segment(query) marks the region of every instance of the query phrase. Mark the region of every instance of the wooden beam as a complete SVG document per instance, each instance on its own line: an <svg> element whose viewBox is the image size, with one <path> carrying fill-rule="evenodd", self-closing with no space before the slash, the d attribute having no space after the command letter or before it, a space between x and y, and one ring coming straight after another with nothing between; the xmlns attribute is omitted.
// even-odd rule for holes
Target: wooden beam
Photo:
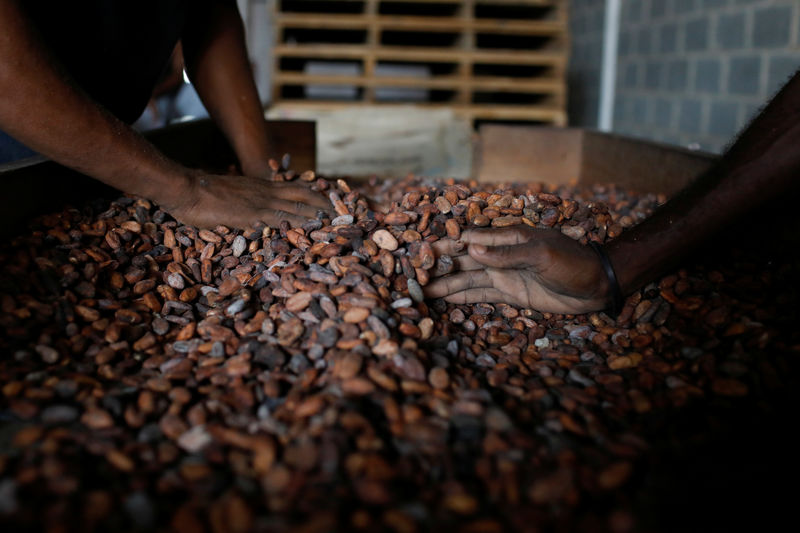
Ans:
<svg viewBox="0 0 800 533"><path fill-rule="evenodd" d="M456 63L465 58L473 63L544 66L562 66L566 64L566 58L563 52L544 50L508 50L504 49L463 51L459 49L433 48L402 46L383 46L370 50L361 45L307 44L284 44L276 46L275 53L277 57L290 57L336 59L355 59L362 58L369 54L373 54L380 60Z"/></svg>
<svg viewBox="0 0 800 533"><path fill-rule="evenodd" d="M556 184L614 184L644 192L658 192L670 195L680 190L715 161L716 155L643 140L580 129L494 125L486 125L481 128L474 173L478 181L497 182L530 182L537 181Z"/></svg>
<svg viewBox="0 0 800 533"><path fill-rule="evenodd" d="M410 16L319 14L292 14L283 13L274 21L278 28L365 30L373 25L385 30L423 31L457 33L468 31L497 34L518 34L542 36L560 35L566 31L566 20L514 20L486 19Z"/></svg>
<svg viewBox="0 0 800 533"><path fill-rule="evenodd" d="M293 72L283 71L275 74L275 80L277 84L297 85L345 85L365 87L413 87L456 90L465 89L498 92L564 93L566 89L563 80L552 78L529 78L491 77L464 78L457 76L435 76L430 78L406 76L384 76L318 75L307 74L300 72Z"/></svg>

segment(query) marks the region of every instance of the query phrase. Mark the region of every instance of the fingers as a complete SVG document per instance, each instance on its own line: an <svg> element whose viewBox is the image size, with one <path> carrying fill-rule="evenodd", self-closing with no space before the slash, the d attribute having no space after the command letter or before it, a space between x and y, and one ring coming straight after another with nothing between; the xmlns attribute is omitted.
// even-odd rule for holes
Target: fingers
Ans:
<svg viewBox="0 0 800 533"><path fill-rule="evenodd" d="M444 300L450 303L457 304L488 303L504 303L509 300L508 296L496 289L492 288L474 288L458 292L444 297Z"/></svg>
<svg viewBox="0 0 800 533"><path fill-rule="evenodd" d="M283 211L294 215L298 215L307 219L312 219L316 217L318 208L298 201L293 201L276 198L271 200L266 204L271 208L279 211Z"/></svg>
<svg viewBox="0 0 800 533"><path fill-rule="evenodd" d="M462 255L457 257L453 257L454 271L467 271L484 269L486 267L484 265L478 262L469 255Z"/></svg>
<svg viewBox="0 0 800 533"><path fill-rule="evenodd" d="M273 228L279 227L282 221L287 220L292 227L298 227L307 221L307 218L281 210L273 209L270 209L263 211L260 217L260 221Z"/></svg>
<svg viewBox="0 0 800 533"><path fill-rule="evenodd" d="M440 277L460 271L470 271L484 269L485 266L477 262L468 255L460 255L462 256L450 257L453 263L453 267L450 273L444 274L437 274L435 269L430 271L433 277Z"/></svg>
<svg viewBox="0 0 800 533"><path fill-rule="evenodd" d="M469 255L472 259L483 266L507 269L513 268L528 267L537 259L532 255L536 247L532 246L507 245L497 246L486 246L479 244L471 244L468 249Z"/></svg>
<svg viewBox="0 0 800 533"><path fill-rule="evenodd" d="M437 257L444 255L448 255L454 258L461 255L465 254L466 250L466 247L463 242L447 238L443 238L432 243L432 247Z"/></svg>
<svg viewBox="0 0 800 533"><path fill-rule="evenodd" d="M281 182L276 182L271 184L275 189L275 196L280 199L304 203L327 212L331 212L331 205L327 198L320 194L306 187L291 183Z"/></svg>
<svg viewBox="0 0 800 533"><path fill-rule="evenodd" d="M488 273L484 270L473 270L458 273L436 279L425 286L424 291L426 296L432 298L440 298L469 289L476 288L487 288L492 287L492 281Z"/></svg>
<svg viewBox="0 0 800 533"><path fill-rule="evenodd" d="M487 246L516 245L526 242L530 239L533 230L517 226L518 227L472 229L463 232L461 236L461 241L468 244L477 244Z"/></svg>

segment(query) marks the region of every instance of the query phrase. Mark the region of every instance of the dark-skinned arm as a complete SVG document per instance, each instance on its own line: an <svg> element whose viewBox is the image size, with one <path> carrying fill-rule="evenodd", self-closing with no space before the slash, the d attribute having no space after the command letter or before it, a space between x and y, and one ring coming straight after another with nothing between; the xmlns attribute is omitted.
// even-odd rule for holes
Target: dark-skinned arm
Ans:
<svg viewBox="0 0 800 533"><path fill-rule="evenodd" d="M672 269L689 252L750 210L760 207L795 187L800 170L800 74L796 74L741 135L720 161L643 222L605 245L604 249L616 272L623 294L629 294ZM453 303L504 302L553 312L578 313L600 310L610 305L609 284L597 255L590 249L554 230L513 227L500 229L480 229L463 232L460 242L443 240L433 244L439 254L455 255L456 273L435 280L425 289L428 297L442 297Z"/></svg>
<svg viewBox="0 0 800 533"><path fill-rule="evenodd" d="M261 222L276 226L282 219L296 225L315 215L317 209L330 207L325 199L304 187L249 178L211 175L188 169L167 158L130 127L105 110L78 87L49 51L16 0L0 0L0 95L0 128L30 148L58 162L121 190L155 200L182 222L208 227L223 224L234 227L246 227Z"/></svg>
<svg viewBox="0 0 800 533"><path fill-rule="evenodd" d="M717 164L669 201L651 217L607 245L606 250L618 276L624 294L628 294L671 269L688 252L752 209L762 206L796 186L800 175L800 72L793 77L742 134Z"/></svg>
<svg viewBox="0 0 800 533"><path fill-rule="evenodd" d="M248 176L263 177L270 175L269 157L276 157L269 143L264 113L253 78L246 48L243 24L235 1L204 0L192 2L182 40L185 62L188 75L210 115L221 128L239 158L243 173Z"/></svg>

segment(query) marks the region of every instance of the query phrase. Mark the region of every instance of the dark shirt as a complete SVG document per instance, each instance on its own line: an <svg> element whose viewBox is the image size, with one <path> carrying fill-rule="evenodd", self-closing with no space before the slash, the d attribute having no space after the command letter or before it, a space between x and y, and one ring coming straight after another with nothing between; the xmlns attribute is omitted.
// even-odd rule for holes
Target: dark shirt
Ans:
<svg viewBox="0 0 800 533"><path fill-rule="evenodd" d="M183 31L188 0L82 0L78 1L50 0L26 0L21 3L47 45L72 78L94 99L123 121L130 123L137 119L147 105L153 89L167 65L171 54Z"/></svg>
<svg viewBox="0 0 800 533"><path fill-rule="evenodd" d="M189 0L25 0L20 3L51 52L73 80L95 100L124 122L131 123L139 117L149 101L152 91L168 64L171 54L183 31ZM15 161L37 154L0 130L0 164Z"/></svg>

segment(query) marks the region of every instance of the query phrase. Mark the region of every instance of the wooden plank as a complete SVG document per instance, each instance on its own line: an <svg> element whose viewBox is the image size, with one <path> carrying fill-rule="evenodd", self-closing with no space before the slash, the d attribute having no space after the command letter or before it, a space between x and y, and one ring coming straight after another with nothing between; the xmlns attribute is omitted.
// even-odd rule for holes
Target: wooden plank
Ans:
<svg viewBox="0 0 800 533"><path fill-rule="evenodd" d="M566 113L561 107L557 106L517 105L468 105L470 106L455 107L456 112L460 112L474 120L476 119L493 120L526 120L546 122L561 125L566 122Z"/></svg>
<svg viewBox="0 0 800 533"><path fill-rule="evenodd" d="M481 127L479 131L479 140L473 167L473 174L479 181L490 182L541 182L559 184L566 184L577 181L580 175L581 134L578 130L568 129L534 128L518 126L487 125Z"/></svg>
<svg viewBox="0 0 800 533"><path fill-rule="evenodd" d="M543 7L564 5L564 0L481 0L477 3L487 4L520 5L541 6ZM426 3L447 4L458 4L464 0L387 0L392 3L403 4L422 4ZM332 3L337 3L342 1L349 2L382 3L382 1L374 0L320 0Z"/></svg>
<svg viewBox="0 0 800 533"><path fill-rule="evenodd" d="M275 23L276 28L280 29L293 28L316 29L330 29L363 30L367 29L371 22L371 18L365 15L319 14L295 13L282 13L276 18Z"/></svg>
<svg viewBox="0 0 800 533"><path fill-rule="evenodd" d="M679 147L620 136L587 131L584 136L582 170L582 183L615 183L621 186L633 188L648 192L661 192L670 195L682 189L694 178L709 167L717 157L711 154L684 149Z"/></svg>
<svg viewBox="0 0 800 533"><path fill-rule="evenodd" d="M371 52L380 44L380 31L374 20L374 16L378 11L379 0L371 0L366 7L366 12L371 21L368 28L367 43ZM377 62L374 53L370 53L365 57L363 74L370 77L374 76ZM365 100L369 102L374 102L376 93L374 86L367 86L364 95Z"/></svg>
<svg viewBox="0 0 800 533"><path fill-rule="evenodd" d="M275 23L277 28L332 29L363 30L375 24L384 30L431 31L456 33L464 31L499 34L518 34L544 36L563 34L566 29L565 21L534 20L526 21L490 19L408 16L317 14L291 14L280 14Z"/></svg>
<svg viewBox="0 0 800 533"><path fill-rule="evenodd" d="M298 57L328 59L361 59L371 53L369 49L362 45L345 45L311 44L278 44L274 49L274 54L276 58L287 57Z"/></svg>
<svg viewBox="0 0 800 533"><path fill-rule="evenodd" d="M456 49L427 48L423 47L380 47L370 50L360 45L298 44L284 44L276 46L274 52L277 57L302 57L328 59L357 59L373 53L378 60L396 61L451 62L456 63L465 58L474 63L543 66L565 66L566 60L565 52L538 50L480 50L464 51Z"/></svg>
<svg viewBox="0 0 800 533"><path fill-rule="evenodd" d="M514 105L471 105L432 103L412 103L415 107L436 109L444 107L453 110L457 115L473 121L478 119L491 120L524 120L542 122L557 125L564 125L566 121L566 113L562 107L554 106ZM351 106L360 107L366 106L381 107L397 106L398 102L385 102L371 103L363 101L317 101L297 99L277 99L273 105L273 109L298 109L322 111L336 110Z"/></svg>
<svg viewBox="0 0 800 533"><path fill-rule="evenodd" d="M460 42L460 47L466 54L459 60L457 75L462 84L462 88L457 92L457 100L459 104L466 105L470 103L471 93L466 82L469 80L472 74L472 66L466 53L473 51L476 47L476 39L474 31L465 31L461 37ZM473 20L475 13L475 4L474 0L465 0L462 5L461 17L464 21L469 22Z"/></svg>
<svg viewBox="0 0 800 533"><path fill-rule="evenodd" d="M474 174L478 180L491 182L508 181L538 181L557 184L579 183L588 185L613 183L644 192L662 192L670 195L680 190L715 161L717 156L710 154L632 138L579 129L493 125L484 125L480 131L478 154Z"/></svg>
<svg viewBox="0 0 800 533"><path fill-rule="evenodd" d="M565 93L566 89L563 80L550 78L534 79L526 79L502 77L491 77L463 78L459 76L438 76L430 78L415 77L385 76L314 75L297 72L282 71L275 74L276 84L299 85L319 84L332 85L350 85L366 87L415 87L439 89L450 89L454 90L465 89L499 92Z"/></svg>
<svg viewBox="0 0 800 533"><path fill-rule="evenodd" d="M378 22L384 30L409 30L418 31L423 30L448 32L469 31L498 34L551 35L562 34L566 29L565 21L534 20L526 21L491 19L440 19L433 17L417 17L381 16Z"/></svg>

